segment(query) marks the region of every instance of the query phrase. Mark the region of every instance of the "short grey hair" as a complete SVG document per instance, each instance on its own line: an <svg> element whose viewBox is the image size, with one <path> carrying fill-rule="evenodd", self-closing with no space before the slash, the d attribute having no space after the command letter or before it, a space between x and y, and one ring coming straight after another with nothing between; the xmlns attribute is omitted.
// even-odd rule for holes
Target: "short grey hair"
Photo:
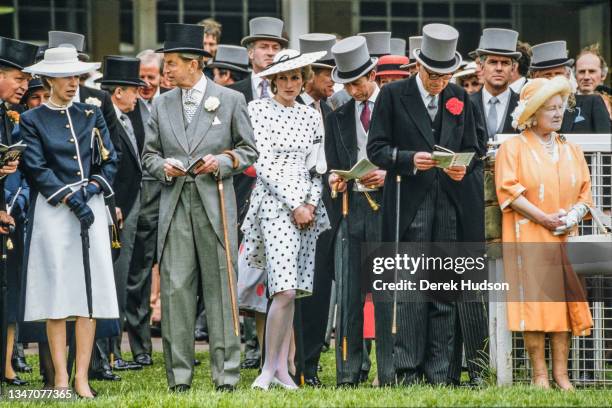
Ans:
<svg viewBox="0 0 612 408"><path fill-rule="evenodd" d="M156 52L151 49L145 49L137 54L136 56L140 61L142 65L157 65L160 69L163 65L163 58L161 54Z"/></svg>

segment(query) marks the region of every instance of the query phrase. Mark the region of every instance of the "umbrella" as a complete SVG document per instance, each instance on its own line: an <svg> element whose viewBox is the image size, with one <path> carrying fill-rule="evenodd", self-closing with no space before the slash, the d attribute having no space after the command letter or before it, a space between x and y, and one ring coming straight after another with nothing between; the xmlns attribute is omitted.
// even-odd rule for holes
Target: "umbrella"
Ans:
<svg viewBox="0 0 612 408"><path fill-rule="evenodd" d="M400 204L401 182L401 175L398 174L396 177L397 188L396 189L396 210L395 249L395 253L398 254L399 250L399 244L400 236L399 238L400 224ZM397 290L393 290L393 301L392 324L392 334L397 334ZM398 270L396 265L394 273L394 279L395 287L397 287L398 279Z"/></svg>
<svg viewBox="0 0 612 408"><path fill-rule="evenodd" d="M343 363L347 361L348 345L348 298L349 294L348 285L350 285L349 270L349 243L348 220L348 189L342 193L342 219L340 222L340 233L341 239L336 241L336 245L335 268L338 274L337 289L337 294L340 304L340 332L342 358Z"/></svg>
<svg viewBox="0 0 612 408"><path fill-rule="evenodd" d="M91 278L91 274L89 252L90 245L89 238L89 229L81 223L81 235L83 258L83 262L85 278L86 293L88 310L89 318L92 319L92 295Z"/></svg>

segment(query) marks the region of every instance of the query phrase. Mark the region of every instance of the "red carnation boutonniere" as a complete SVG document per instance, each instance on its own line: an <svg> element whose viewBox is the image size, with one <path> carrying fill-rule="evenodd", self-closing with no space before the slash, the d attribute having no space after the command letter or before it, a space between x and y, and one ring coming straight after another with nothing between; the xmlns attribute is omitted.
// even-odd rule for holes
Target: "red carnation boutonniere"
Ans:
<svg viewBox="0 0 612 408"><path fill-rule="evenodd" d="M463 102L456 97L453 97L447 101L445 106L448 111L452 114L457 116L461 114L463 110L464 104L464 102Z"/></svg>
<svg viewBox="0 0 612 408"><path fill-rule="evenodd" d="M11 121L13 123L16 125L19 124L20 118L20 114L16 111L12 110L8 110L7 112L6 110L6 115Z"/></svg>

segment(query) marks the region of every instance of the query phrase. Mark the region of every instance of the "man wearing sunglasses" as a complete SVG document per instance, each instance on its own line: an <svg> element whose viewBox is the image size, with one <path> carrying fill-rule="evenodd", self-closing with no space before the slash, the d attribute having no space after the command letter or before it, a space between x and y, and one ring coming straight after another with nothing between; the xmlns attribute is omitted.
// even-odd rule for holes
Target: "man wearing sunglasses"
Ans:
<svg viewBox="0 0 612 408"><path fill-rule="evenodd" d="M368 157L374 164L387 171L382 207L383 241L394 242L398 225L400 242L454 242L462 240L462 227L461 181L469 170L464 166L456 166L445 169L437 168L432 156L435 144L456 152L473 152L478 150L473 107L466 92L461 87L448 83L463 59L456 51L458 33L453 27L442 24L430 24L423 27L422 47L415 50L417 74L409 79L389 84L382 88L373 112L367 148ZM436 298L428 299L425 293L412 291L397 306L397 330L395 339L394 356L397 379L400 384L409 385L424 380L430 384L446 384L454 342L456 305L453 301ZM399 215L395 212L397 193L401 203ZM398 191L397 176L402 176Z"/></svg>

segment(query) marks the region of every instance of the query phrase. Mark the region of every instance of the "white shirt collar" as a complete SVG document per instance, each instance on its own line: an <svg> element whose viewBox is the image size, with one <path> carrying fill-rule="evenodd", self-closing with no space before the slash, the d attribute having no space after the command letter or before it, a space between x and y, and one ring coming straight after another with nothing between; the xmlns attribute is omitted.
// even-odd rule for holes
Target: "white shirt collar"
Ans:
<svg viewBox="0 0 612 408"><path fill-rule="evenodd" d="M121 119L121 117L124 113L113 103L113 107L115 112L118 119Z"/></svg>
<svg viewBox="0 0 612 408"><path fill-rule="evenodd" d="M310 106L316 101L306 92L304 92L300 95L303 101L306 106Z"/></svg>
<svg viewBox="0 0 612 408"><path fill-rule="evenodd" d="M497 98L500 104L500 106L506 106L509 100L511 91L509 87L505 90L505 91L498 95L497 94ZM485 107L489 106L489 100L493 97L486 89L484 85L482 89L483 91L483 104Z"/></svg>
<svg viewBox="0 0 612 408"><path fill-rule="evenodd" d="M203 96L206 90L207 83L207 79L206 76L202 72L201 77L197 83L191 88L197 91ZM184 95L184 93L189 89L182 89Z"/></svg>
<svg viewBox="0 0 612 408"><path fill-rule="evenodd" d="M522 88L525 84L527 80L527 78L525 77L520 77L520 78L516 80L511 84L509 86L514 92L520 94L520 92Z"/></svg>

